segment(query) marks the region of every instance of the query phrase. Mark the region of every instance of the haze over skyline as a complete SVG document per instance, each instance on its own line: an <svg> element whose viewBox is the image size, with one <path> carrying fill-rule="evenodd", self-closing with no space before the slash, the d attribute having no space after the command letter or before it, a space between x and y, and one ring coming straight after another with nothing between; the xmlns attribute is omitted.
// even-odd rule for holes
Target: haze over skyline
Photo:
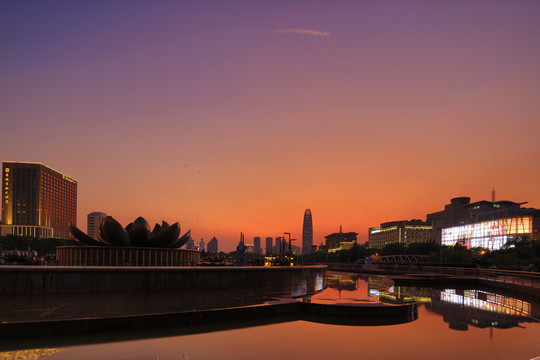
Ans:
<svg viewBox="0 0 540 360"><path fill-rule="evenodd" d="M78 226L85 231L87 213L101 210L126 225L141 215L151 223L180 221L183 232L191 228L194 240L218 238L220 250L232 251L243 231L247 240L291 234L301 240L303 212L309 207L313 215L314 244L319 245L324 236L339 230L359 232L359 242L366 242L368 228L387 221L416 218L425 220L425 214L441 210L455 196L470 196L472 201L489 200L493 186L497 192L497 200L528 201L527 207L540 207L540 150L537 139L540 129L540 2L536 1L357 1L187 2L105 1L5 1L0 4L0 73L1 161L40 162L78 180Z"/></svg>

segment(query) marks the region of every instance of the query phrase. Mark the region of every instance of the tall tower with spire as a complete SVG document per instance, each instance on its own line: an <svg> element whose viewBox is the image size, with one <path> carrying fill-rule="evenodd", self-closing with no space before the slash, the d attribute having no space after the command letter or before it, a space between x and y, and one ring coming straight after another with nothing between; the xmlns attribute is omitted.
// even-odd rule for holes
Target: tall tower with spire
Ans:
<svg viewBox="0 0 540 360"><path fill-rule="evenodd" d="M302 254L311 254L312 250L313 240L313 230L312 217L310 209L306 209L304 215L303 223L302 242Z"/></svg>

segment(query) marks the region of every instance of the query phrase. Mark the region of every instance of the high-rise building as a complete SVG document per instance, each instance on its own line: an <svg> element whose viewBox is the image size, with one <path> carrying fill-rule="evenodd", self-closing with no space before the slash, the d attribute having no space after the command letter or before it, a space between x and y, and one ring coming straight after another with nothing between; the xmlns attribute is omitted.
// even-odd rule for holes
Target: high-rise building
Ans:
<svg viewBox="0 0 540 360"><path fill-rule="evenodd" d="M59 172L39 163L9 162L3 162L2 233L32 237L48 237L67 238L71 237L68 227L68 221L76 226L77 210L77 181Z"/></svg>
<svg viewBox="0 0 540 360"><path fill-rule="evenodd" d="M259 237L254 237L254 253L258 254L262 254L261 242L261 238Z"/></svg>
<svg viewBox="0 0 540 360"><path fill-rule="evenodd" d="M218 241L216 237L214 236L209 242L207 245L207 253L210 254L214 254L214 255L218 254Z"/></svg>
<svg viewBox="0 0 540 360"><path fill-rule="evenodd" d="M265 249L266 247L266 254L267 256L272 254L273 237L266 237L266 244Z"/></svg>
<svg viewBox="0 0 540 360"><path fill-rule="evenodd" d="M309 254L312 252L313 238L313 232L312 215L310 209L306 209L304 215L303 223L302 242L302 254Z"/></svg>
<svg viewBox="0 0 540 360"><path fill-rule="evenodd" d="M87 234L91 237L97 240L98 239L99 227L101 223L106 217L106 213L100 212L93 212L87 215Z"/></svg>
<svg viewBox="0 0 540 360"><path fill-rule="evenodd" d="M204 240L205 239L201 239L198 245L198 250L201 251L205 251L206 247Z"/></svg>
<svg viewBox="0 0 540 360"><path fill-rule="evenodd" d="M276 237L276 242L274 247L273 248L273 254L275 255L279 255L279 256L283 255L285 250L284 247L284 243L285 239L282 237Z"/></svg>

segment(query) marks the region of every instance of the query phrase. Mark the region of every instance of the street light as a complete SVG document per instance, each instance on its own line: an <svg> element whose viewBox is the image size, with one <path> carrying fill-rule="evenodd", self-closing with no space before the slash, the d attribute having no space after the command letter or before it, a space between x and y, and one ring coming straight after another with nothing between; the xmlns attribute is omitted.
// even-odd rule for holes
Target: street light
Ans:
<svg viewBox="0 0 540 360"><path fill-rule="evenodd" d="M288 232L284 232L284 235L288 235L289 245L289 257L290 259L291 245L291 234Z"/></svg>
<svg viewBox="0 0 540 360"><path fill-rule="evenodd" d="M291 256L291 241L295 241L297 239L291 239L291 234L288 232L284 232L284 235L288 235L289 249L289 256L288 258L290 262Z"/></svg>

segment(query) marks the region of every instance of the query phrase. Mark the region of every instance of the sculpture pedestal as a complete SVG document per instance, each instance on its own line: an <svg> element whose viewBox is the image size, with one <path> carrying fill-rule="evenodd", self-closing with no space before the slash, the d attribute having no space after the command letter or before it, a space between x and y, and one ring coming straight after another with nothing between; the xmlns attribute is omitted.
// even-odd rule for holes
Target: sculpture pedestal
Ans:
<svg viewBox="0 0 540 360"><path fill-rule="evenodd" d="M135 247L119 247L77 246L60 246L56 248L56 258L59 266L65 266L196 266L200 261L200 252L195 250L159 248Z"/></svg>

